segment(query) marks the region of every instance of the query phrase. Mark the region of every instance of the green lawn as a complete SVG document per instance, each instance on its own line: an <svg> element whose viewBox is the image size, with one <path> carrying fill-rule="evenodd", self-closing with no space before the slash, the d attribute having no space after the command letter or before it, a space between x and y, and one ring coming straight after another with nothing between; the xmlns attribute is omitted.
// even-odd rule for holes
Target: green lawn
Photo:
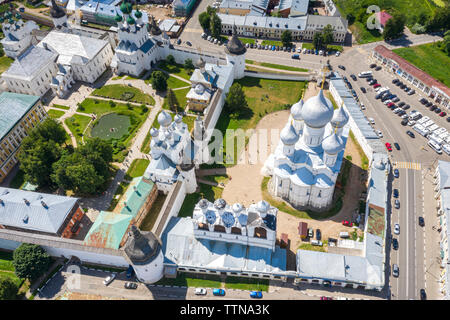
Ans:
<svg viewBox="0 0 450 320"><path fill-rule="evenodd" d="M14 60L15 59L10 58L6 56L2 56L4 57L0 57L0 74L7 70L10 66Z"/></svg>
<svg viewBox="0 0 450 320"><path fill-rule="evenodd" d="M181 112L185 109L187 102L186 94L190 91L190 88L186 88L186 89L175 90L173 91L178 102L178 111ZM164 100L162 108L168 110L170 110L169 106L167 102L167 98L164 98Z"/></svg>
<svg viewBox="0 0 450 320"><path fill-rule="evenodd" d="M167 81L167 84L169 88L173 89L177 88L186 87L190 86L190 84L175 77L171 76L170 76Z"/></svg>
<svg viewBox="0 0 450 320"><path fill-rule="evenodd" d="M261 45L273 45L283 47L283 43L281 41L271 40L263 40L261 43Z"/></svg>
<svg viewBox="0 0 450 320"><path fill-rule="evenodd" d="M14 267L12 263L13 258L13 254L12 252L0 251L0 270L5 271L10 271L14 272Z"/></svg>
<svg viewBox="0 0 450 320"><path fill-rule="evenodd" d="M131 164L126 174L126 176L133 178L139 177L143 175L150 161L151 160L145 159L135 159Z"/></svg>
<svg viewBox="0 0 450 320"><path fill-rule="evenodd" d="M257 279L241 277L232 277L228 276L225 280L225 288L228 289L235 289L251 291L262 291L267 292L269 287L269 280L265 279Z"/></svg>
<svg viewBox="0 0 450 320"><path fill-rule="evenodd" d="M355 23L350 26L349 27L356 40L359 44L364 44L372 42L381 41L383 40L383 36L381 34L378 30L371 30L367 29L365 25L359 21L355 21Z"/></svg>
<svg viewBox="0 0 450 320"><path fill-rule="evenodd" d="M286 70L291 71L304 72L308 72L308 69L296 67L289 66L276 64L263 62L256 62L252 64L254 64L259 65L265 67L276 69Z"/></svg>
<svg viewBox="0 0 450 320"><path fill-rule="evenodd" d="M219 183L217 184L224 183L224 184L229 181L229 179L228 175L216 175L212 176L212 175L210 176L206 176L202 177L203 179L214 182Z"/></svg>
<svg viewBox="0 0 450 320"><path fill-rule="evenodd" d="M70 109L70 107L62 105L57 104L53 104L52 107L61 109L68 110Z"/></svg>
<svg viewBox="0 0 450 320"><path fill-rule="evenodd" d="M225 107L216 125L216 129L220 130L224 135L227 129L241 129L245 130L255 128L258 122L266 115L270 113L290 108L293 104L299 100L302 95L306 82L296 81L288 81L243 77L245 78L235 81L242 85L248 105L248 108L242 111L238 117L231 117ZM242 150L237 150L237 143L235 143L234 155L228 155L228 161L227 161L226 146L228 139L233 139L233 136L228 135L223 144L223 150L224 154L223 158L227 166L231 166L235 164L235 160ZM202 168L213 167L219 167L224 165L218 164L203 165Z"/></svg>
<svg viewBox="0 0 450 320"><path fill-rule="evenodd" d="M155 104L154 98L146 94L139 89L125 85L117 84L113 84L111 85L107 85L93 91L92 94L94 96L99 96L114 99L126 101L151 105Z"/></svg>
<svg viewBox="0 0 450 320"><path fill-rule="evenodd" d="M322 252L326 252L325 248L322 246L316 246L312 245L309 243L303 243L297 248L303 250L317 251Z"/></svg>
<svg viewBox="0 0 450 320"><path fill-rule="evenodd" d="M192 216L193 211L195 206L200 199L204 198L212 202L221 197L223 190L222 188L216 187L209 185L199 183L200 191L192 194L187 194L181 207L179 211L178 217L185 217Z"/></svg>
<svg viewBox="0 0 450 320"><path fill-rule="evenodd" d="M444 84L448 87L450 87L450 57L440 50L437 43L431 43L417 46L395 49L392 51L405 59Z"/></svg>
<svg viewBox="0 0 450 320"><path fill-rule="evenodd" d="M184 286L185 287L196 287L217 288L221 288L221 281L219 275L200 275L183 273L179 273L177 278L172 279L168 278L164 278L157 282L156 285Z"/></svg>
<svg viewBox="0 0 450 320"><path fill-rule="evenodd" d="M247 43L251 44L255 44L255 39L249 38L245 38L239 37L239 38L244 45Z"/></svg>
<svg viewBox="0 0 450 320"><path fill-rule="evenodd" d="M48 112L47 112L50 117L54 119L57 119L64 115L66 113L63 111L56 110L52 109L49 109Z"/></svg>
<svg viewBox="0 0 450 320"><path fill-rule="evenodd" d="M174 74L188 80L190 79L192 73L191 73L186 69L185 69L183 65L175 63L176 64L172 65L169 64L164 60L157 65L157 67L171 74Z"/></svg>
<svg viewBox="0 0 450 320"><path fill-rule="evenodd" d="M77 144L82 144L82 141L83 133L89 123L91 119L90 117L76 114L75 113L72 117L65 119L65 123L69 128L72 133L75 137L77 141Z"/></svg>
<svg viewBox="0 0 450 320"><path fill-rule="evenodd" d="M147 117L150 108L145 107L144 109L140 106L136 106L130 105L129 107L125 104L119 103L115 103L113 107L107 101L88 98L82 102L80 107L77 110L81 112L89 113L93 113L97 115L97 120L91 125L95 127L95 123L103 114L107 113L114 112L120 115L130 116L131 126L128 130L129 134L124 136L118 140L113 139L114 161L118 162L122 162L127 153L127 149L134 135ZM124 149L117 145L115 145L120 143L126 148ZM89 128L85 134L89 137Z"/></svg>

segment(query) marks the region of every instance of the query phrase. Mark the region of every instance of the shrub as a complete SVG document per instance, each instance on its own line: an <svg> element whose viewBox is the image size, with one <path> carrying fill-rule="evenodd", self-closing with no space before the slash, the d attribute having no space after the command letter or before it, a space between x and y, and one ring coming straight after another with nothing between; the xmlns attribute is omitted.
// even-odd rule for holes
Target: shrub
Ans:
<svg viewBox="0 0 450 320"><path fill-rule="evenodd" d="M50 266L51 262L51 258L43 248L38 245L32 244L23 243L13 252L13 266L14 266L16 275L20 278L30 279L31 281L36 279L46 272Z"/></svg>
<svg viewBox="0 0 450 320"><path fill-rule="evenodd" d="M125 100L127 101L131 99L135 96L135 93L131 92L127 92L129 91L122 93L121 96L121 100Z"/></svg>
<svg viewBox="0 0 450 320"><path fill-rule="evenodd" d="M11 278L2 276L0 278L0 300L13 300L17 298L18 288L16 284Z"/></svg>

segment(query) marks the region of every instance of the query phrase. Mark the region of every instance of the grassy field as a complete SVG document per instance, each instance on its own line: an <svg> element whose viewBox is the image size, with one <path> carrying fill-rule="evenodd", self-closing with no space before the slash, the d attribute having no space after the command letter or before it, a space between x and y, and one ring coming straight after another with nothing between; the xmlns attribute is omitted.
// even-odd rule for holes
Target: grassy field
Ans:
<svg viewBox="0 0 450 320"><path fill-rule="evenodd" d="M167 81L167 83L168 87L172 89L184 87L190 86L190 84L175 77L171 76L170 76Z"/></svg>
<svg viewBox="0 0 450 320"><path fill-rule="evenodd" d="M191 216L195 206L202 197L212 202L221 197L223 190L222 188L216 187L209 185L199 183L200 191L192 194L187 194L181 207L179 212L178 217L186 217Z"/></svg>
<svg viewBox="0 0 450 320"><path fill-rule="evenodd" d="M82 141L83 133L89 123L91 119L90 117L77 114L75 114L71 117L64 120L65 123L69 128L72 133L75 137L77 142L77 144L82 144Z"/></svg>
<svg viewBox="0 0 450 320"><path fill-rule="evenodd" d="M151 160L143 159L135 159L131 164L126 174L127 177L134 178L139 177L143 175L150 161Z"/></svg>
<svg viewBox="0 0 450 320"><path fill-rule="evenodd" d="M69 110L70 108L70 107L62 105L57 104L53 104L52 107L61 109L65 110Z"/></svg>
<svg viewBox="0 0 450 320"><path fill-rule="evenodd" d="M10 66L14 60L15 59L10 58L6 56L2 56L4 57L0 57L0 74L7 70Z"/></svg>
<svg viewBox="0 0 450 320"><path fill-rule="evenodd" d="M212 176L213 175L209 176L203 176L202 178L209 181L219 183L217 184L224 183L224 184L229 181L229 179L228 175L216 175Z"/></svg>
<svg viewBox="0 0 450 320"><path fill-rule="evenodd" d="M56 119L60 118L61 116L65 114L65 113L66 112L57 110L51 109L47 112L48 114L51 118Z"/></svg>
<svg viewBox="0 0 450 320"><path fill-rule="evenodd" d="M448 87L450 87L450 57L440 50L437 43L431 43L417 46L395 49L392 51L416 66L444 84Z"/></svg>
<svg viewBox="0 0 450 320"><path fill-rule="evenodd" d="M273 45L283 47L283 43L281 41L271 40L263 40L261 43L261 45Z"/></svg>
<svg viewBox="0 0 450 320"><path fill-rule="evenodd" d="M178 110L176 111L180 112L184 111L185 108L187 103L187 99L186 96L190 89L191 88L187 88L185 89L175 90L173 91L178 102ZM167 98L164 98L164 100L162 108L168 110L170 110L167 100Z"/></svg>
<svg viewBox="0 0 450 320"><path fill-rule="evenodd" d="M146 94L139 89L132 87L124 85L118 84L113 84L111 85L107 85L93 91L91 95L120 100L145 104L152 105L156 104L154 98Z"/></svg>
<svg viewBox="0 0 450 320"><path fill-rule="evenodd" d="M186 69L185 69L183 65L175 63L176 64L172 65L169 64L164 60L157 65L157 67L171 74L174 74L188 80L190 79L192 73L191 73Z"/></svg>
<svg viewBox="0 0 450 320"><path fill-rule="evenodd" d="M322 252L326 252L325 248L322 246L313 246L312 244L308 243L302 243L298 248L298 249L305 250L315 251Z"/></svg>
<svg viewBox="0 0 450 320"><path fill-rule="evenodd" d="M225 288L228 289L233 289L246 290L251 291L251 290L267 292L269 287L269 280L265 279L256 279L240 277L232 277L228 276L225 281Z"/></svg>
<svg viewBox="0 0 450 320"><path fill-rule="evenodd" d="M364 170L368 170L369 161L361 146L359 144L354 135L352 131L350 131L349 134L349 136L352 141L355 145L359 155L360 155L361 159L361 168Z"/></svg>
<svg viewBox="0 0 450 320"><path fill-rule="evenodd" d="M217 288L221 288L221 281L219 275L196 275L192 274L180 273L176 278L172 279L168 278L164 278L157 282L156 285L168 285L177 286L194 287Z"/></svg>
<svg viewBox="0 0 450 320"><path fill-rule="evenodd" d="M349 27L356 40L359 44L364 44L383 40L383 36L381 34L378 30L368 30L365 25L358 21L354 21L356 22L350 26Z"/></svg>
<svg viewBox="0 0 450 320"><path fill-rule="evenodd" d="M17 288L20 288L20 292L23 292L23 289L20 287L25 284L23 283L25 282L29 283L23 279L21 279L15 274L15 270L12 262L13 260L13 252L5 251L0 251L0 277L6 277L12 279L13 281L17 286Z"/></svg>
<svg viewBox="0 0 450 320"><path fill-rule="evenodd" d="M259 62L251 60L246 60L246 63L253 64L251 65L256 65L270 68L284 70L302 72L308 72L308 69L296 67L289 66L276 64L263 62Z"/></svg>
<svg viewBox="0 0 450 320"><path fill-rule="evenodd" d="M258 122L266 115L270 113L290 108L292 104L298 101L302 95L306 82L294 81L288 81L265 79L246 77L235 82L242 85L248 105L247 109L241 111L238 117L231 117L228 113L225 107L216 125L216 129L220 130L223 134L230 129L234 130L239 129L245 130L255 128ZM224 139L223 144L224 162L227 162L225 166L231 166L236 163L235 158L240 152L237 147L235 142L234 156L226 154L226 145L228 139L233 139L233 136L227 135L227 139ZM211 165L203 165L202 168L215 167L220 167L224 165L215 163ZM227 155L229 160L226 161Z"/></svg>

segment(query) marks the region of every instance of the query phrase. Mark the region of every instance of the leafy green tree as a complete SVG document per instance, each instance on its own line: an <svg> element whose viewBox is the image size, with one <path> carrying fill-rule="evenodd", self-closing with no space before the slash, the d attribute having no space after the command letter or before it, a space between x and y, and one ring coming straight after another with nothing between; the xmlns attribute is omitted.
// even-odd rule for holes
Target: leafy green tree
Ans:
<svg viewBox="0 0 450 320"><path fill-rule="evenodd" d="M356 18L355 17L352 13L348 13L350 14L347 14L346 18L348 21L348 25L352 25L355 21Z"/></svg>
<svg viewBox="0 0 450 320"><path fill-rule="evenodd" d="M61 124L55 120L51 118L46 118L40 125L35 128L36 134L40 137L41 137L45 140L52 140L59 144L60 144L64 143L67 137L67 134L65 130Z"/></svg>
<svg viewBox="0 0 450 320"><path fill-rule="evenodd" d="M312 43L314 47L314 48L318 50L322 48L323 40L323 34L320 32L316 32L313 37L313 39Z"/></svg>
<svg viewBox="0 0 450 320"><path fill-rule="evenodd" d="M241 85L238 83L234 83L230 88L230 89L226 97L225 102L226 107L230 113L236 115L240 113L243 109L248 107L244 92Z"/></svg>
<svg viewBox="0 0 450 320"><path fill-rule="evenodd" d="M211 33L214 38L218 39L220 38L222 25L221 24L221 20L218 16L218 15L214 13L211 17L210 25L210 29Z"/></svg>
<svg viewBox="0 0 450 320"><path fill-rule="evenodd" d="M446 5L448 6L443 7L439 7L435 9L434 13L431 19L428 20L428 22L426 26L427 27L427 31L434 31L449 30L450 28L450 6Z"/></svg>
<svg viewBox="0 0 450 320"><path fill-rule="evenodd" d="M280 14L279 10L274 10L271 12L271 16L274 17L282 17L281 12Z"/></svg>
<svg viewBox="0 0 450 320"><path fill-rule="evenodd" d="M209 16L208 12L201 12L199 16L199 22L201 26L204 31L205 32L207 32L209 30L210 26L210 14Z"/></svg>
<svg viewBox="0 0 450 320"><path fill-rule="evenodd" d="M17 298L18 288L16 284L11 278L4 276L0 276L0 300L14 300Z"/></svg>
<svg viewBox="0 0 450 320"><path fill-rule="evenodd" d="M444 33L444 37L441 46L442 50L448 55L450 56L450 30L449 30Z"/></svg>
<svg viewBox="0 0 450 320"><path fill-rule="evenodd" d="M175 64L175 57L174 59L173 55L168 55L165 60L166 60L167 63L171 65Z"/></svg>
<svg viewBox="0 0 450 320"><path fill-rule="evenodd" d="M282 34L281 36L281 40L283 44L284 47L291 47L292 43L292 34L289 30L285 30Z"/></svg>
<svg viewBox="0 0 450 320"><path fill-rule="evenodd" d="M104 140L97 137L95 138L89 139L86 143L78 148L79 151L82 155L87 156L90 154L97 153L100 155L105 162L109 163L113 161L113 150L111 144L107 141Z"/></svg>
<svg viewBox="0 0 450 320"><path fill-rule="evenodd" d="M174 111L172 112L177 112L177 111L179 104L179 103L176 96L172 90L173 89L169 89L167 95L167 100L170 110Z"/></svg>
<svg viewBox="0 0 450 320"><path fill-rule="evenodd" d="M51 259L47 252L41 247L39 245L23 243L13 252L13 266L14 266L16 275L20 278L25 278L31 281L35 280L46 272L50 266L51 262Z"/></svg>
<svg viewBox="0 0 450 320"><path fill-rule="evenodd" d="M184 68L188 70L192 70L196 68L195 67L193 63L192 59L188 59L190 58L186 59L184 64Z"/></svg>
<svg viewBox="0 0 450 320"><path fill-rule="evenodd" d="M390 40L398 38L403 34L405 26L406 18L403 14L397 14L399 15L394 15L392 18L387 21L383 31L383 38L386 40Z"/></svg>
<svg viewBox="0 0 450 320"><path fill-rule="evenodd" d="M330 44L333 42L333 27L329 24L327 24L324 28L322 32L323 41L323 45L325 48Z"/></svg>
<svg viewBox="0 0 450 320"><path fill-rule="evenodd" d="M207 14L211 17L212 16L216 13L216 11L213 7L209 6L207 6L206 10Z"/></svg>
<svg viewBox="0 0 450 320"><path fill-rule="evenodd" d="M167 87L167 78L163 72L159 71L153 71L151 80L152 86L156 91L162 91L160 92L166 91Z"/></svg>

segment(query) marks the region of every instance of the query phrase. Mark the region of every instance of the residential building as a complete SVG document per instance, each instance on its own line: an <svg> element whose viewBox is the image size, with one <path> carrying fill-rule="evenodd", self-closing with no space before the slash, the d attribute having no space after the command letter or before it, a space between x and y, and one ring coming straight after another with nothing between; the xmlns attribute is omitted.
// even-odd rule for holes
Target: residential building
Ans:
<svg viewBox="0 0 450 320"><path fill-rule="evenodd" d="M17 20L13 20L10 11L6 12L5 17L0 17L0 23L2 23L2 30L5 37L0 41L3 47L6 56L13 58L20 56L32 43L32 30L39 30L38 25L34 21L30 20L25 22L21 19L21 15L18 13L15 15Z"/></svg>
<svg viewBox="0 0 450 320"><path fill-rule="evenodd" d="M430 99L443 107L450 108L450 88L449 88L428 74L382 45L378 45L373 50L370 57L376 62L380 63L388 72L391 72L400 77L402 81L409 82L412 88L420 90L422 92Z"/></svg>
<svg viewBox="0 0 450 320"><path fill-rule="evenodd" d="M8 174L18 162L17 156L22 140L27 136L29 131L46 118L47 114L42 105L39 97L15 93L5 92L0 95L0 182L2 182Z"/></svg>

